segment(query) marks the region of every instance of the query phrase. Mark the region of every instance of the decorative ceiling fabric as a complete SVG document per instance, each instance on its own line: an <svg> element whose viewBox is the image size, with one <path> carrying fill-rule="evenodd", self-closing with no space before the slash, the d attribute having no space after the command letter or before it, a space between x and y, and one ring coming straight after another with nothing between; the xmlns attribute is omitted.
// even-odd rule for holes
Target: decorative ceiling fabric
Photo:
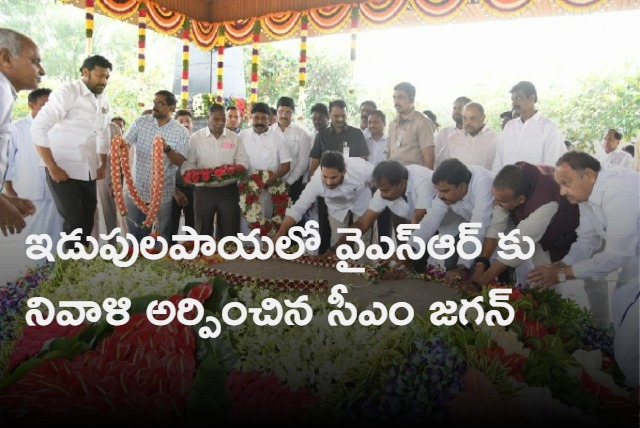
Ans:
<svg viewBox="0 0 640 428"><path fill-rule="evenodd" d="M377 0L342 3L296 11L284 10L263 16L246 17L245 19L220 22L209 22L188 17L185 13L198 5L199 16L203 14L204 6L215 7L215 1L198 2L193 0L188 2L178 2L170 0L94 0L101 12L113 18L124 20L134 20L140 7L146 8L150 28L160 33L173 35L183 28L189 28L192 42L201 49L208 50L215 48L218 31L222 25L228 45L242 45L252 43L255 23L260 24L262 41L286 39L299 36L301 17L306 13L309 23L309 36L348 31L351 25L352 7L359 8L359 30L389 27L396 22L422 24L480 20L501 17L507 18L593 12L597 10L608 11L634 9L638 8L638 0ZM84 0L60 0L83 8ZM273 4L289 5L293 3L283 0L279 2L271 0ZM167 8L162 5L170 5L176 9L184 7L183 11ZM327 3L315 1L309 4ZM295 5L305 4L298 0Z"/></svg>

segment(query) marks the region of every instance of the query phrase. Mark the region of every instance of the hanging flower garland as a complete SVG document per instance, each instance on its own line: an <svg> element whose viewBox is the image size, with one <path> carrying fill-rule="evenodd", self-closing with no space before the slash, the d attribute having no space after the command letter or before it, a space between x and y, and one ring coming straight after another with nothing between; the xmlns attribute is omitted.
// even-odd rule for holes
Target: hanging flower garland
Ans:
<svg viewBox="0 0 640 428"><path fill-rule="evenodd" d="M305 89L307 77L307 42L309 19L308 21L308 16L305 12L301 18L301 24L300 31L301 29L300 49L299 72L299 100L301 107L301 111L305 111L304 101Z"/></svg>
<svg viewBox="0 0 640 428"><path fill-rule="evenodd" d="M350 60L350 83L349 94L354 92L353 84L354 80L354 72L356 56L357 37L357 33L359 24L359 7L356 3L356 5L352 6L351 15L351 37Z"/></svg>
<svg viewBox="0 0 640 428"><path fill-rule="evenodd" d="M263 213L260 201L260 195L264 188L264 184L273 173L265 170L259 170L247 177L247 180L239 184L239 191L240 197L239 202L242 213L249 225L250 229L259 228L262 236L274 236L278 229L284 219L286 210L290 205L290 200L285 183L279 179L274 182L267 190L271 196L273 204L273 216L267 220Z"/></svg>
<svg viewBox="0 0 640 428"><path fill-rule="evenodd" d="M182 62L182 70L181 93L181 108L188 109L189 78L189 40L190 36L189 23L190 21L186 20L182 30L183 49Z"/></svg>
<svg viewBox="0 0 640 428"><path fill-rule="evenodd" d="M258 101L257 97L258 89L258 77L259 55L259 48L261 25L259 21L256 21L253 28L253 44L252 53L251 76L251 86L250 101L252 104Z"/></svg>
<svg viewBox="0 0 640 428"><path fill-rule="evenodd" d="M85 0L85 17L86 39L86 45L87 55L91 55L92 51L92 41L94 26L94 8L95 10L94 0Z"/></svg>
<svg viewBox="0 0 640 428"><path fill-rule="evenodd" d="M159 211L162 193L164 179L163 164L163 151L164 141L161 137L157 136L153 139L150 200L148 205L143 201L136 189L132 177L129 160L129 146L122 136L117 136L112 139L110 151L111 159L111 177L113 185L115 203L121 215L125 216L127 212L121 178L123 175L126 182L129 194L136 205L146 216L143 226L150 228L156 220Z"/></svg>
<svg viewBox="0 0 640 428"><path fill-rule="evenodd" d="M145 55L146 43L147 11L144 3L140 3L138 13L138 69L139 73L144 73L145 69L146 61Z"/></svg>
<svg viewBox="0 0 640 428"><path fill-rule="evenodd" d="M224 62L225 33L224 25L220 25L218 29L218 36L217 59L217 102L222 104L223 100L223 84Z"/></svg>

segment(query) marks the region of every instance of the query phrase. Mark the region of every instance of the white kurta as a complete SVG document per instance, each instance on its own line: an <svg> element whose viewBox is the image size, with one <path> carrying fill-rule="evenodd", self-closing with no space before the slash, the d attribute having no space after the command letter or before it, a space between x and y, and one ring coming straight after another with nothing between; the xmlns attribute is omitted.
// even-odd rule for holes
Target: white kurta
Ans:
<svg viewBox="0 0 640 428"><path fill-rule="evenodd" d="M33 120L30 115L13 123L11 127L11 137L8 154L8 168L6 180L11 181L18 196L32 201L37 209L34 215L25 218L26 226L19 236L22 243L31 234L48 234L52 239L54 245L59 241L62 228L62 219L57 210L46 181L45 167L40 165L40 158L33 143L30 130Z"/></svg>
<svg viewBox="0 0 640 428"><path fill-rule="evenodd" d="M499 134L494 131L485 125L477 135L473 136L464 131L455 132L451 134L447 143L443 146L439 156L436 160L436 169L443 160L451 158L455 158L459 160L467 166L474 165L481 166L491 171L495 158L497 141Z"/></svg>
<svg viewBox="0 0 640 428"><path fill-rule="evenodd" d="M290 171L282 178L290 185L294 184L302 175L308 175L310 154L312 143L311 137L306 129L295 123L291 123L283 132L276 122L271 128L274 133L281 136L280 137L289 151L291 158Z"/></svg>
<svg viewBox="0 0 640 428"><path fill-rule="evenodd" d="M495 176L505 165L514 164L519 161L525 161L533 164L554 165L560 156L567 151L563 135L556 124L541 114L537 113L524 122L519 118L511 120L507 123L498 138L496 153L492 171Z"/></svg>
<svg viewBox="0 0 640 428"><path fill-rule="evenodd" d="M110 145L109 132L110 115L108 98L104 94L94 95L82 81L78 81L65 83L52 92L47 103L42 108L35 119L31 128L33 142L39 146L50 148L56 163L73 179L86 181L96 179L99 163L99 154L108 154Z"/></svg>
<svg viewBox="0 0 640 428"><path fill-rule="evenodd" d="M580 214L580 222L577 232L578 238L563 261L571 266L575 277L579 279L602 279L610 273L619 270L618 279L612 295L612 318L616 332L614 343L615 358L626 377L627 386L639 387L639 342L640 328L638 304L638 298L640 294L640 273L639 269L640 247L640 174L634 171L618 168L600 170L588 201L579 204ZM604 250L598 252L604 239L606 244Z"/></svg>
<svg viewBox="0 0 640 428"><path fill-rule="evenodd" d="M394 200L387 200L382 198L380 190L377 190L373 196L369 206L370 210L380 213L387 207L396 215L410 221L416 209L430 209L437 192L431 181L433 171L425 167L418 165L408 165L407 168L409 173L405 192L406 200L401 197Z"/></svg>
<svg viewBox="0 0 640 428"><path fill-rule="evenodd" d="M624 151L619 147L611 152L599 158L599 162L600 161L603 168L607 168L613 166L617 166L633 169L633 162L634 158L628 153Z"/></svg>
<svg viewBox="0 0 640 428"><path fill-rule="evenodd" d="M281 164L293 161L292 157L287 147L282 140L281 136L276 134L274 130L270 128L262 134L258 134L251 128L242 131L239 135L249 159L249 173L251 174L259 170L268 170L273 172L277 172ZM273 208L271 196L265 189L260 195L262 211L267 219L272 218ZM248 224L245 218L241 215L241 232L247 234L250 232Z"/></svg>
<svg viewBox="0 0 640 428"><path fill-rule="evenodd" d="M490 223L494 202L493 196L491 191L493 178L490 172L481 166L469 166L472 176L467 193L462 199L451 205L447 205L437 197L433 201L430 209L420 223L420 228L414 232L414 236L422 238L426 244L438 231L439 235L448 234L454 236L458 234L459 225L464 222L480 223L481 226L476 236L479 241L483 241L488 227ZM471 266L473 260L462 259L461 263L467 267ZM465 252L472 253L470 245L464 245Z"/></svg>

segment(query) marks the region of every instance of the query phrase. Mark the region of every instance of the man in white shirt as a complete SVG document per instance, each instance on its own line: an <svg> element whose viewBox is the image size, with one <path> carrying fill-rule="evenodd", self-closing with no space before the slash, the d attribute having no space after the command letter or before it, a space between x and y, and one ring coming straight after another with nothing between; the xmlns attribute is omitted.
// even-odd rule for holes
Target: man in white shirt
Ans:
<svg viewBox="0 0 640 428"><path fill-rule="evenodd" d="M372 111L377 110L377 106L375 102L371 100L365 100L360 105L360 128L363 133L365 140L369 139L371 135L370 131L368 128L368 120L369 116Z"/></svg>
<svg viewBox="0 0 640 428"><path fill-rule="evenodd" d="M120 227L122 232L126 232L126 221L121 217L122 225L119 224L118 215L118 211L116 205L114 196L113 183L111 177L111 157L109 153L107 157L107 166L105 178L96 182L97 198L97 209L94 218L94 228L92 232L92 236L97 239L100 230L99 213L102 213L102 217L105 225L105 232L108 236L116 227ZM121 127L112 120L108 125L110 141L117 136L121 136L123 131ZM115 235L109 242L111 245L115 245L116 241Z"/></svg>
<svg viewBox="0 0 640 428"><path fill-rule="evenodd" d="M157 221L159 233L169 244L172 240L172 212L175 189L176 173L185 160L188 153L189 131L172 117L177 104L177 100L174 94L166 90L161 90L154 94L152 114L139 117L130 126L124 137L127 143L132 147L134 152L133 179L136 190L145 204L149 204L151 197L151 185L153 160L153 146L155 137L159 136L164 140L162 165L163 171L163 185ZM137 206L130 193L130 189L126 188L125 193L125 202L127 210L127 230L134 235L139 242L151 231L142 225L146 219L146 214Z"/></svg>
<svg viewBox="0 0 640 428"><path fill-rule="evenodd" d="M106 59L98 54L85 59L80 69L82 76L80 80L63 84L51 93L49 101L35 118L31 130L36 148L47 170L47 180L58 211L64 220L63 229L68 235L78 228L82 229L81 242L83 246L87 244L86 238L91 235L97 204L96 180L103 180L107 173L107 160L110 144L109 129L110 117L109 100L103 93L107 85L113 65ZM67 242L67 249L74 248L74 242Z"/></svg>
<svg viewBox="0 0 640 428"><path fill-rule="evenodd" d="M381 110L374 110L369 113L368 124L369 136L366 140L367 147L369 151L368 161L374 166L388 158L388 139L385 133L386 120L386 116Z"/></svg>
<svg viewBox="0 0 640 428"><path fill-rule="evenodd" d="M241 130L242 119L240 115L240 112L237 107L233 106L228 106L226 109L226 128L238 134Z"/></svg>
<svg viewBox="0 0 640 428"><path fill-rule="evenodd" d="M639 306L640 288L640 272L638 265L640 254L640 174L631 170L620 168L603 169L595 158L583 152L568 152L556 162L555 180L560 186L561 193L571 204L579 204L580 222L577 231L577 240L571 247L568 254L559 262L537 267L529 273L528 279L538 287L546 288L570 279L601 279L613 272L618 272L618 279L612 295L612 317L615 329L614 348L615 360L625 376L625 385L638 389L640 361L639 357L640 317ZM605 248L599 253L603 240L607 243Z"/></svg>
<svg viewBox="0 0 640 428"><path fill-rule="evenodd" d="M364 215L359 218L352 226L366 232L370 230L375 220L387 209L406 222L404 223L419 224L431 206L436 194L435 189L431 181L433 172L427 168L419 165L411 165L405 166L394 160L385 160L376 165L372 173L372 180L377 188ZM347 240L343 237L337 242L336 247Z"/></svg>
<svg viewBox="0 0 640 428"><path fill-rule="evenodd" d="M184 225L190 227L195 228L194 199L192 185L185 184L183 178L184 164L176 173L176 185L174 199L172 203L172 235L176 235L179 233L180 221L184 215ZM174 119L186 128L191 137L193 130L193 126L192 113L188 110L180 109L175 112Z"/></svg>
<svg viewBox="0 0 640 428"><path fill-rule="evenodd" d="M371 200L370 182L373 170L373 166L362 158L354 157L345 158L342 153L335 151L325 151L320 158L320 165L303 191L299 199L291 208L287 209L285 218L280 228L275 236L274 241L287 234L288 230L298 222L318 197L323 197L327 205L330 226L332 232L331 243L333 250L341 235L336 230L340 228L347 228L365 214ZM363 243L370 243L371 237L370 230L362 236Z"/></svg>
<svg viewBox="0 0 640 428"><path fill-rule="evenodd" d="M447 158L456 157L448 155L447 148L453 135L465 132L464 131L463 124L463 109L466 104L471 102L471 99L465 96L461 96L456 99L453 104L452 114L452 118L454 121L454 125L442 129L438 133L435 139L435 158L434 169L437 168L442 161Z"/></svg>
<svg viewBox="0 0 640 428"><path fill-rule="evenodd" d="M459 233L459 225L464 222L480 223L480 228L475 236L481 242L483 241L490 222L494 203L492 192L492 183L493 179L491 173L483 167L475 166L466 166L457 159L446 159L434 172L431 180L437 192L437 196L434 200L429 211L420 223L420 229L414 232L414 236L420 237L427 243L432 236L447 234L457 237ZM459 256L455 252L452 257L444 261L444 266L449 272L457 269ZM465 268L469 268L474 260L463 259L461 263ZM469 254L473 252L473 248L466 244L463 249Z"/></svg>
<svg viewBox="0 0 640 428"><path fill-rule="evenodd" d="M367 131L369 135L366 139L367 147L369 151L368 161L375 167L382 162L387 160L388 156L388 139L385 134L386 118L385 114L379 110L372 110L369 114ZM383 236L389 237L393 237L392 226L392 220L391 211L385 207L382 211L378 213L376 222L378 239ZM380 242L381 247L386 252L388 248L386 243ZM375 182L371 190L376 191Z"/></svg>
<svg viewBox="0 0 640 428"><path fill-rule="evenodd" d="M529 81L521 81L510 90L514 116L519 114L519 118L515 118L507 122L498 139L496 153L492 171L495 176L505 165L523 161L534 164L549 165L554 165L557 160L566 150L563 134L558 128L556 124L536 110L537 94L535 86Z"/></svg>
<svg viewBox="0 0 640 428"><path fill-rule="evenodd" d="M330 226L328 220L327 208L323 198L318 198L316 202L308 211L303 220L313 220L317 221L319 225L318 229L321 237L321 245L317 252L325 252L330 245ZM329 113L328 108L325 104L317 103L310 108L311 116L311 120L313 124L313 129L310 134L312 143L314 142L318 133L329 126ZM303 181L306 185L311 177L307 174ZM309 158L309 171L313 159Z"/></svg>
<svg viewBox="0 0 640 428"><path fill-rule="evenodd" d="M8 156L8 168L5 183L5 190L10 196L21 197L31 200L36 208L35 214L27 220L27 226L23 229L22 233L25 238L31 234L48 234L52 239L53 246L57 245L62 229L62 219L57 210L46 181L45 167L40 166L40 158L33 143L31 135L31 126L35 117L48 100L51 90L47 88L40 88L31 92L28 97L28 105L31 111L29 115L12 123L11 137Z"/></svg>
<svg viewBox="0 0 640 428"><path fill-rule="evenodd" d="M212 104L209 109L208 126L197 131L191 136L189 143L189 153L186 161L181 168L184 172L194 169L216 168L223 165L238 164L248 168L249 160L240 137L234 132L225 127L226 120L224 107L219 104ZM240 214L238 184L234 182L221 187L195 187L193 192L194 196L195 228L198 234L213 236L213 221L217 214L217 239L228 236L234 236L240 232Z"/></svg>
<svg viewBox="0 0 640 428"><path fill-rule="evenodd" d="M466 165L479 165L491 171L495 157L498 134L485 124L485 118L484 109L482 105L476 102L472 102L465 105L462 112L463 124L463 130L451 133L448 140L442 148L439 160L440 161L450 158L456 158Z"/></svg>
<svg viewBox="0 0 640 428"><path fill-rule="evenodd" d="M7 158L9 142L11 138L11 132L10 128L12 107L19 91L27 89L36 89L40 83L41 77L45 75L45 71L42 66L38 48L33 41L21 33L5 28L0 28L0 192L3 188L7 167ZM20 232L26 225L24 217L31 215L35 212L35 207L31 201L0 193L0 230L4 236Z"/></svg>
<svg viewBox="0 0 640 428"><path fill-rule="evenodd" d="M599 160L604 168L616 165L627 168L633 168L633 156L620 148L620 142L623 136L620 132L615 129L608 129L603 138L603 147L605 152L605 156L602 156Z"/></svg>
<svg viewBox="0 0 640 428"><path fill-rule="evenodd" d="M269 127L270 107L265 103L254 103L251 108L252 127L241 131L239 135L249 159L249 174L262 170L271 171L270 177L265 181L265 189L261 192L260 197L262 212L266 218L272 218L273 204L270 195L266 189L272 185L277 179L281 179L289 172L292 158L287 147L277 133ZM248 224L244 218L240 220L242 233L246 234L250 232Z"/></svg>
<svg viewBox="0 0 640 428"><path fill-rule="evenodd" d="M279 135L285 145L288 149L292 159L290 166L290 170L283 178L289 186L289 195L293 204L297 201L304 187L303 182L303 177L308 174L310 159L309 155L311 150L312 142L308 130L297 124L291 121L295 111L295 104L293 99L289 97L280 97L277 102L277 122L271 126L274 132Z"/></svg>

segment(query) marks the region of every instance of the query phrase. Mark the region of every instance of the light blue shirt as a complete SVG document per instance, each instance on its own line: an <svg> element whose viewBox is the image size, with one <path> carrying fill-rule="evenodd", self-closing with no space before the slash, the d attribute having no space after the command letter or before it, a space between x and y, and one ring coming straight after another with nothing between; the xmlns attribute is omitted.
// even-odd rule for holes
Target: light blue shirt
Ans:
<svg viewBox="0 0 640 428"><path fill-rule="evenodd" d="M379 163L387 159L388 157L388 139L386 135L383 135L380 139L376 141L370 135L366 140L367 147L369 151L368 161L375 167Z"/></svg>
<svg viewBox="0 0 640 428"><path fill-rule="evenodd" d="M189 132L185 127L173 119L162 126L158 125L157 119L150 114L137 118L126 133L124 137L128 144L134 148L134 159L132 169L133 180L139 195L145 202L149 202L151 182L153 141L156 136L161 136L173 150L187 158L189 147ZM163 153L163 168L164 178L161 203L166 203L172 200L175 190L176 171L180 168L168 159L167 155Z"/></svg>

